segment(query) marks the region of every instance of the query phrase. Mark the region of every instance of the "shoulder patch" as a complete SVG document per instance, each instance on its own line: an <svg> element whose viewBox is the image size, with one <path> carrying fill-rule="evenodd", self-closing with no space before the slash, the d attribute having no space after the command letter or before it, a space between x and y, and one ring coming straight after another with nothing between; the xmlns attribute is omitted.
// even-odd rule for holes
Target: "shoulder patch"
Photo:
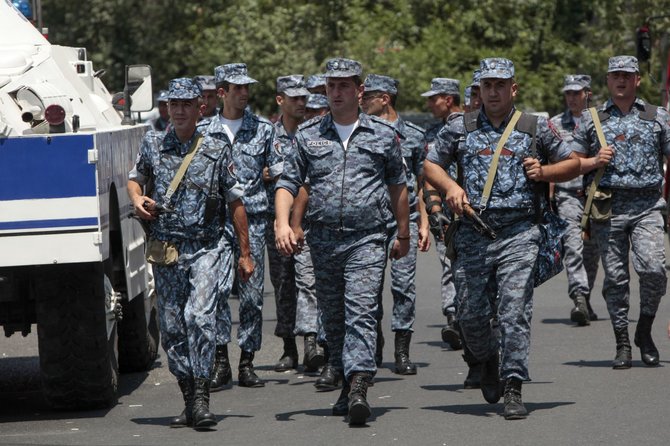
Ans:
<svg viewBox="0 0 670 446"><path fill-rule="evenodd" d="M423 134L425 133L425 130L421 127L413 123L406 120L404 120L405 125Z"/></svg>
<svg viewBox="0 0 670 446"><path fill-rule="evenodd" d="M312 126L318 123L320 123L323 118L323 116L316 116L302 123L298 126L298 130L301 130Z"/></svg>

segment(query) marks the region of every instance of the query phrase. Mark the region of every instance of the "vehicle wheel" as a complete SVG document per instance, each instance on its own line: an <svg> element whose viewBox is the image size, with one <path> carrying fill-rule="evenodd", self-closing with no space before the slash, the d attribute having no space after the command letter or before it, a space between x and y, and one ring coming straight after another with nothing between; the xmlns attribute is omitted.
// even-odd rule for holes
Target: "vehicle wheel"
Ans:
<svg viewBox="0 0 670 446"><path fill-rule="evenodd" d="M118 322L119 340L119 369L121 373L138 372L150 370L157 357L159 338L159 332L155 297L150 298L150 302L145 303L145 294L142 293L130 301L124 300L122 304L122 319ZM145 308L149 310L148 321Z"/></svg>
<svg viewBox="0 0 670 446"><path fill-rule="evenodd" d="M63 409L88 409L109 407L117 402L118 373L116 324L111 324L108 332L106 301L102 263L61 265L38 268L37 272L42 277L37 288L37 325L42 385L46 400L53 407Z"/></svg>

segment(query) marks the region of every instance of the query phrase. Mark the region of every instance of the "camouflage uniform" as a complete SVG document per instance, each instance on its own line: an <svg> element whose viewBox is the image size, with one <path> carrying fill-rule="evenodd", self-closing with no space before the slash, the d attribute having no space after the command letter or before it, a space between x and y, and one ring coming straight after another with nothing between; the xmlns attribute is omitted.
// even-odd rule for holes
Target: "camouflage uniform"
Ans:
<svg viewBox="0 0 670 446"><path fill-rule="evenodd" d="M391 288L393 299L392 331L412 331L415 315L416 288L415 284L418 237L419 205L416 189L417 178L423 174L423 161L425 157L425 150L424 131L419 127L398 117L396 121L391 123L399 135L402 155L404 159L406 170L408 198L410 209L410 237L408 254L400 259L391 261ZM366 78L364 84L365 92L384 92L396 97L399 82L391 77L373 74L369 74ZM395 220L391 219L389 223L389 231L388 246L392 246L397 232ZM379 299L378 324L383 320L383 293L380 289Z"/></svg>
<svg viewBox="0 0 670 446"><path fill-rule="evenodd" d="M662 156L670 156L670 117L664 109L658 107L655 116L648 114L650 106L640 99L636 99L629 113L623 114L611 99L596 109L610 116L606 119L600 117L606 141L614 147L615 155L606 167L599 187L612 189L612 216L609 221L600 223L591 221L591 236L598 244L605 274L603 293L615 332L619 329L627 329L629 304L629 250L633 252L632 262L640 280L640 314L653 317L666 290L667 284L662 211L666 205L660 191L663 179ZM575 131L574 142L588 151L588 156L594 156L600 148L591 116L587 114L583 117L582 126ZM619 62L618 58L610 58L610 71L629 71L612 65ZM593 179L593 173L585 177L588 185Z"/></svg>
<svg viewBox="0 0 670 446"><path fill-rule="evenodd" d="M353 131L345 151L330 114L316 118L300 126L296 138L296 156L292 157L277 185L295 195L308 176L310 183L310 194L307 215L309 225L308 240L314 266L317 297L322 314L330 356L330 365L348 377L356 372L376 373L375 359L377 298L381 285L385 262L386 223L389 219L389 200L386 184L404 184L406 179L399 145L392 127L382 120L360 113L358 127Z"/></svg>
<svg viewBox="0 0 670 446"><path fill-rule="evenodd" d="M274 127L269 121L245 110L240 128L235 136L234 141L230 141L222 123L222 114L217 115L208 128L208 132L214 137L231 145L235 173L244 191L243 201L247 214L250 249L252 258L256 266L250 279L246 282L239 282L239 313L240 323L237 335L239 347L245 352L254 352L260 350L262 338L262 313L264 281L266 212L268 208L268 198L263 182L263 168L268 167L273 178L281 172L282 159L273 147L274 139ZM217 327L221 330L217 340L223 341L231 336L226 331L226 326L231 318L229 305L226 301L221 303L217 311ZM220 66L215 69L217 84L226 74L227 66ZM239 247L236 239L232 237L231 242L235 251L235 265L239 256ZM228 237L233 236L232 223L229 218L226 224ZM239 83L246 84L250 78L246 77ZM226 277L231 277L229 272Z"/></svg>
<svg viewBox="0 0 670 446"><path fill-rule="evenodd" d="M585 196L582 175L567 182L555 183L555 196L558 214L569 223L568 229L563 238L564 254L564 263L568 279L568 295L573 301L578 296L584 296L588 299L594 284L598 268L599 254L594 240L582 240L580 223L584 209ZM581 123L581 118L573 116L569 109L564 112L551 118L550 122L566 142L571 142L573 133ZM590 77L584 76L568 75L563 90L564 91L574 90L579 91L590 86Z"/></svg>
<svg viewBox="0 0 670 446"><path fill-rule="evenodd" d="M456 293L453 277L451 262L446 254L446 247L443 241L434 235L435 246L442 268L441 285L442 307L442 311L444 315L456 313L455 299ZM421 94L424 98L439 94L443 94L460 95L460 84L457 80L446 78L434 78L431 82L431 86L430 90ZM426 153L430 150L438 134L448 121L457 117L461 113L452 113L443 121L430 127L426 130L424 135L425 141ZM448 218L451 219L451 213L443 202L443 211ZM455 163L449 167L449 172L455 178L456 174Z"/></svg>
<svg viewBox="0 0 670 446"><path fill-rule="evenodd" d="M488 206L481 216L497 233L497 239L492 241L475 231L470 222L465 218L455 237L457 257L453 264L458 306L458 320L466 343L476 359L483 362L492 357L501 347L501 364L500 379L529 380L528 357L530 342L530 325L532 313L533 277L541 236L538 227L534 222L534 190L525 173L522 162L530 153L531 135L515 129L511 134L505 147L514 155L501 155ZM445 168L456 160L463 173L463 187L471 204L479 203L493 152L511 115L497 129L492 125L482 108L479 115L477 128L471 132L465 132L464 118L452 119L439 134L435 146L428 152L427 159ZM555 162L569 157L570 151L558 136L550 130L546 118L537 118L537 143L538 155L542 163ZM498 312L501 337L499 345L491 327L492 309L490 303L498 299ZM504 75L495 73L495 77Z"/></svg>
<svg viewBox="0 0 670 446"><path fill-rule="evenodd" d="M188 150L199 134L197 130L189 142L181 143L172 129L163 137L162 133L149 131L143 140L134 169L129 173L129 178L144 186L153 178L154 184L152 199L175 211L162 213L151 225L151 237L176 243L179 254L178 264L171 266L154 266L157 292L160 296L158 304L162 346L167 354L169 370L179 379L196 378L209 378L215 349L215 310L220 283L226 257L229 253L221 243L222 233L219 215L225 211L224 200L228 202L241 198L243 192L233 173L229 146L222 141L206 134L184 177L169 203L162 202L168 187ZM205 221L205 200L212 193L220 198L217 211L211 221Z"/></svg>

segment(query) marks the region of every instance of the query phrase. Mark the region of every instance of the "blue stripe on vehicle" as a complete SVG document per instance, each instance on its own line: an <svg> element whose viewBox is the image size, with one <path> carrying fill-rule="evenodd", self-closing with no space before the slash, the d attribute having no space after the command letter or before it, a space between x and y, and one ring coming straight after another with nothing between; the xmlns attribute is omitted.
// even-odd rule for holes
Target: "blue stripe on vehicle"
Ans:
<svg viewBox="0 0 670 446"><path fill-rule="evenodd" d="M80 135L52 135L40 137L22 137L0 138L0 201L11 200L39 199L96 196L96 164L88 164L88 150L95 148L93 135L78 134Z"/></svg>
<svg viewBox="0 0 670 446"><path fill-rule="evenodd" d="M0 222L0 230L15 230L36 229L55 228L89 226L98 226L98 219L95 217L87 217L85 218L59 219L49 220L20 221L4 222Z"/></svg>

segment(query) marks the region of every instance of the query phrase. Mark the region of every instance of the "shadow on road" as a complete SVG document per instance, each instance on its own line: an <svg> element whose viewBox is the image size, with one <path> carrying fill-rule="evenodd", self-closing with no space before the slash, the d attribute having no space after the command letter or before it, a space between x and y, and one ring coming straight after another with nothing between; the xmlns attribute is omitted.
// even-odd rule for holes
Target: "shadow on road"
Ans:
<svg viewBox="0 0 670 446"><path fill-rule="evenodd" d="M40 374L39 357L13 357L0 359L0 418L5 422L22 422L26 421L95 418L104 417L112 408L95 410L79 411L58 410L52 408L48 405L43 393L40 380ZM145 372L120 374L117 394L119 398L129 395L140 387L149 374L149 370ZM161 366L160 361L156 361L152 368Z"/></svg>
<svg viewBox="0 0 670 446"><path fill-rule="evenodd" d="M486 417L498 416L502 414L502 405L494 404L468 404L466 405L450 405L442 406L422 407L422 409L440 411L456 414L471 415ZM531 413L538 410L545 410L567 405L572 405L576 402L553 402L533 403L525 402L524 404L530 414Z"/></svg>

